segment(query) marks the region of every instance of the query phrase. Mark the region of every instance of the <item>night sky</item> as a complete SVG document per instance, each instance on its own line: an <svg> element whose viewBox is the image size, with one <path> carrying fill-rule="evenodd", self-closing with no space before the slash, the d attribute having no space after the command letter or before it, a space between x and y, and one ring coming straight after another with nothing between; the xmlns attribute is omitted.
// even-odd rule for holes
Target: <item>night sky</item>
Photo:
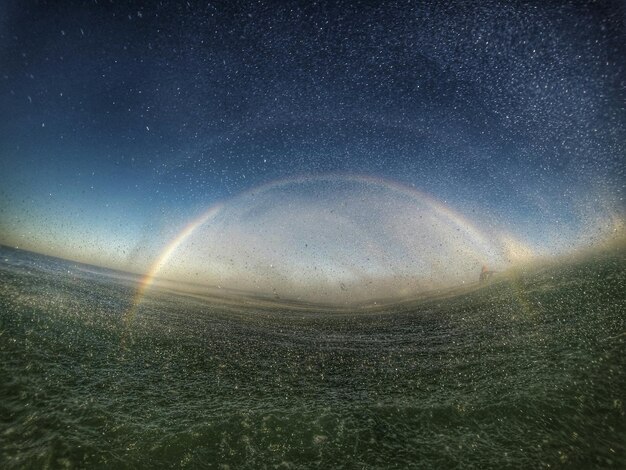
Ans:
<svg viewBox="0 0 626 470"><path fill-rule="evenodd" d="M504 238L534 254L557 254L599 241L623 227L626 135L625 12L624 2L179 2L61 1L2 1L0 19L0 243L142 274L185 226L218 203L227 209L202 229L214 251L194 250L202 240L181 247L179 255L200 259L206 271L197 280L217 284L228 268L232 286L250 288L250 283L232 281L243 272L263 277L260 265L284 265L281 274L262 287L267 290L299 269L321 272L324 283L362 282L356 272L367 272L367 278L430 275L435 258L460 252L474 229L492 242L484 254L493 264L507 262ZM408 193L415 189L415 207L440 214L450 210L467 223L461 228L443 225L422 230L415 224ZM430 242L406 266L398 266L409 245L395 251L394 241L407 238L406 227ZM350 256L375 242L387 249L373 265L349 265ZM329 220L322 214L358 200L366 202ZM433 239L448 240L450 229L462 233L437 254ZM216 251L230 253L209 279ZM317 251L296 250L308 232ZM349 233L366 233L353 247ZM220 242L209 231L222 226ZM464 269L477 269L479 254ZM257 228L271 229L265 237L253 232ZM330 261L345 255L339 266Z"/></svg>

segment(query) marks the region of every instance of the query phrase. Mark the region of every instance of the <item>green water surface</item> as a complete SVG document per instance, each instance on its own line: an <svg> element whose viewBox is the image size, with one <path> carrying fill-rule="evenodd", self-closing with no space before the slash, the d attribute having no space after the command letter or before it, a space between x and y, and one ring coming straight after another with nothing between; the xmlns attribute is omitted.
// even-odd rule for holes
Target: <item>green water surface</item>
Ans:
<svg viewBox="0 0 626 470"><path fill-rule="evenodd" d="M626 279L624 250L607 251L580 260L527 269L494 279L489 285L453 296L437 297L376 310L337 312L270 307L234 306L158 291L147 297L130 325L122 320L134 294L135 285L73 264L3 248L0 259L0 468L153 468L157 467L216 468L626 468Z"/></svg>

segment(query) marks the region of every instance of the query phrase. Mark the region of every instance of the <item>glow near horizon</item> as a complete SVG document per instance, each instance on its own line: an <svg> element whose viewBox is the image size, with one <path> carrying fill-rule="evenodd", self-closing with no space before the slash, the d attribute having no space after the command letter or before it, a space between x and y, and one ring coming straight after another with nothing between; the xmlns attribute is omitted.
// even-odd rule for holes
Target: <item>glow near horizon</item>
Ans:
<svg viewBox="0 0 626 470"><path fill-rule="evenodd" d="M501 240L501 244L506 246L496 247L493 241L488 239L474 224L458 213L427 195L413 189L392 181L363 176L346 176L326 175L328 176L304 177L276 181L251 189L224 203L215 204L188 224L168 243L143 277L133 304L138 305L146 292L153 284L156 278L169 268L174 255L197 230L216 217L224 209L228 210L247 199L253 199L290 186L296 188L309 184L355 184L373 187L391 194L399 195L419 202L430 209L437 217L437 222L457 231L467 238L457 246L460 251L469 249L459 245L464 243L474 246L474 252L470 252L472 259L494 260L494 252L501 252L504 247L509 251L508 255L521 256L531 256L530 250L511 236ZM353 281L358 282L361 275L356 267L352 266L342 271L346 282L350 281L348 273L351 268L354 272ZM264 285L266 294L271 283L277 284L276 279ZM331 259L316 260L321 267ZM250 281L246 286L249 291L253 283L258 281ZM459 236L448 232L444 236ZM188 253L187 259L197 257ZM205 265L210 260L202 259ZM263 277L256 271L257 278ZM356 296L364 296L363 291ZM338 282L341 278L332 280ZM237 275L242 276L241 271Z"/></svg>

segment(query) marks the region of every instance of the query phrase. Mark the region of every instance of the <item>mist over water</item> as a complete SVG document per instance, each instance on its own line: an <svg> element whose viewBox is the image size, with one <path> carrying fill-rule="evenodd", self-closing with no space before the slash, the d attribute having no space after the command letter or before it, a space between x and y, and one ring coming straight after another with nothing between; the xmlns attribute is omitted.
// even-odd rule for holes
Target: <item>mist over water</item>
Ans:
<svg viewBox="0 0 626 470"><path fill-rule="evenodd" d="M377 298L403 298L436 288L453 286L476 280L483 263L502 270L510 264L510 241L503 241L504 232L494 226L480 228L459 213L432 198L413 189L387 181L355 176L318 176L277 182L245 193L222 204L215 214L191 231L155 272L155 276L247 291L253 294L274 294L281 297L326 303L355 303ZM527 247L525 256L532 257L532 250Z"/></svg>

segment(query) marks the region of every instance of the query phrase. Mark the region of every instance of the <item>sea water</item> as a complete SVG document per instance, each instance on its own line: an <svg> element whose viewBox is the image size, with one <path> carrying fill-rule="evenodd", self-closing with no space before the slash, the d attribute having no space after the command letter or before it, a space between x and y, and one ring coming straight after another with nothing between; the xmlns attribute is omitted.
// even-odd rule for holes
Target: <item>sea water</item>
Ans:
<svg viewBox="0 0 626 470"><path fill-rule="evenodd" d="M0 468L138 467L283 468L457 468L626 467L626 335L626 257L623 249L613 249L576 261L547 264L508 273L481 287L377 308L334 309L206 299L153 288L129 316L139 279L134 276L2 247L0 251Z"/></svg>

